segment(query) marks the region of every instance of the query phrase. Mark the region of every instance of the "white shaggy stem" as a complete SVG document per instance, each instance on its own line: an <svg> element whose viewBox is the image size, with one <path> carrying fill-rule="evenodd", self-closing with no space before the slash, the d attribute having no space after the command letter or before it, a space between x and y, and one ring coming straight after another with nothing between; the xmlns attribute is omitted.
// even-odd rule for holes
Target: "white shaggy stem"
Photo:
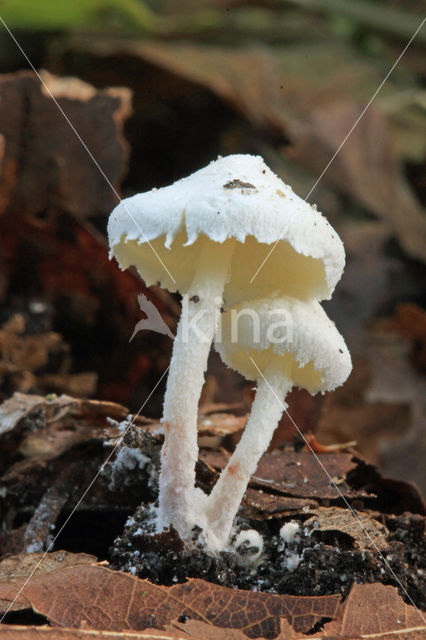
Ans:
<svg viewBox="0 0 426 640"><path fill-rule="evenodd" d="M224 548L231 532L233 521L245 492L251 476L256 470L260 458L267 449L284 410L287 406L284 402L285 397L293 385L292 381L280 373L266 369L263 377L258 380L258 387L249 418L242 436L233 454L218 480L207 500L206 509L206 516L209 524L208 535L211 541L218 549Z"/></svg>
<svg viewBox="0 0 426 640"><path fill-rule="evenodd" d="M233 243L218 245L201 248L196 274L189 289L182 302L182 312L173 346L173 352L166 388L163 411L163 420L165 435L165 440L162 451L158 517L157 525L159 530L172 524L182 538L188 538L195 523L194 502L195 466L198 457L197 430L198 403L203 385L209 352L219 318L222 297L232 253Z"/></svg>

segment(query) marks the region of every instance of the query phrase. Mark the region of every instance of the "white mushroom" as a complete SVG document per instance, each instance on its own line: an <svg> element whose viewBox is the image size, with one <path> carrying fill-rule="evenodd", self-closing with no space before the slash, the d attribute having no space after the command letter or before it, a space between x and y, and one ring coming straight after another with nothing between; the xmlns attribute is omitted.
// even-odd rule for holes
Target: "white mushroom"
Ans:
<svg viewBox="0 0 426 640"><path fill-rule="evenodd" d="M184 295L181 318L174 344L164 403L165 442L162 454L158 522L160 528L173 524L182 538L188 538L193 525L199 522L194 501L195 464L197 459L197 406L203 383L209 350L218 321L218 314L224 300L229 305L268 294L272 290L306 299L330 298L344 266L344 251L340 239L321 214L300 198L271 171L259 156L234 155L219 159L193 174L167 187L136 195L121 202L111 214L108 225L111 253L124 269L134 264L148 286L158 282L170 291L179 291ZM278 244L262 268L250 283L274 242Z"/></svg>
<svg viewBox="0 0 426 640"><path fill-rule="evenodd" d="M250 380L257 379L257 392L245 430L234 452L209 496L205 509L211 543L219 548L225 544L231 530L233 520L251 476L255 471L260 458L267 448L286 405L284 399L292 387L296 386L306 389L312 394L334 389L345 381L351 370L351 358L343 339L318 302L303 302L287 296L252 301L248 309L241 305L222 314L221 337L215 341L215 345L224 362Z"/></svg>

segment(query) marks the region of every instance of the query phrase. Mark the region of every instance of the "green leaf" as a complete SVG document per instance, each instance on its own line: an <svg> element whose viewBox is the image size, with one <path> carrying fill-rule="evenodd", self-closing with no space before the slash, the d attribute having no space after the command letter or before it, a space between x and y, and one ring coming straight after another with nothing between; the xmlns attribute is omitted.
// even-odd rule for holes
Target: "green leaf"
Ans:
<svg viewBox="0 0 426 640"><path fill-rule="evenodd" d="M71 31L79 29L103 29L107 28L131 30L155 30L157 18L141 0L74 0L70 2L59 2L55 0L42 0L38 2L31 0L0 0L0 15L10 29L52 30L60 30Z"/></svg>

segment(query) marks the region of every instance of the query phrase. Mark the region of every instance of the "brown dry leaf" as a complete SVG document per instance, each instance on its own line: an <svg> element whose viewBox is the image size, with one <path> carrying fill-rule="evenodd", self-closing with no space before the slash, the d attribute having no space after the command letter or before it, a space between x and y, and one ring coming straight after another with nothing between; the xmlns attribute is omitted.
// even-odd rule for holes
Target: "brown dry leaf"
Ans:
<svg viewBox="0 0 426 640"><path fill-rule="evenodd" d="M0 127L5 139L5 154L0 185L1 213L7 208L16 212L34 215L42 211L49 211L54 206L79 216L91 216L109 211L117 201L115 194L97 168L52 99L33 72L25 71L15 74L3 75L0 80ZM130 93L128 89L97 90L82 82L72 78L56 78L45 72L43 78L58 102L113 185L118 190L128 153L127 144L122 134L122 125L130 110Z"/></svg>
<svg viewBox="0 0 426 640"><path fill-rule="evenodd" d="M403 601L395 587L387 586L377 583L360 585L355 582L344 604L341 619L325 623L324 630L325 637L332 636L339 638L378 638L386 640L420 640L426 637L426 624L422 613Z"/></svg>
<svg viewBox="0 0 426 640"><path fill-rule="evenodd" d="M96 557L83 553L75 554L65 551L60 551L47 554L37 553L24 554L17 556L5 556L0 562L0 582L12 583L15 581L22 583L22 578L30 576L33 572L38 575L51 572L56 569L62 569L68 566L73 566L81 564L93 564L97 562ZM21 603L17 602L10 608L10 601L5 601L0 599L0 615L7 611L15 611L28 608L28 604L24 602Z"/></svg>
<svg viewBox="0 0 426 640"><path fill-rule="evenodd" d="M291 496L307 498L332 499L342 496L349 497L363 497L367 495L364 491L351 489L346 483L345 479L348 473L356 468L358 464L351 453L327 453L314 456L309 453L278 452L268 453L261 458L256 472L252 477L250 485L268 488ZM337 490L330 478L339 486Z"/></svg>
<svg viewBox="0 0 426 640"><path fill-rule="evenodd" d="M16 440L17 451L22 455L29 458L35 457L52 458L57 457L73 446L94 438L102 438L107 425L106 416L116 419L124 420L128 413L126 408L116 404L107 402L102 410L102 403L98 401L85 401L65 395L57 396L36 396L17 393L0 405L0 414L2 426L2 433L14 431L13 435ZM30 430L23 420L33 413L37 418ZM117 435L112 427L108 428L112 435ZM95 411L89 411L93 402Z"/></svg>
<svg viewBox="0 0 426 640"><path fill-rule="evenodd" d="M0 628L0 637L4 640L22 640L23 636L27 640L91 640L95 639L104 640L192 640L210 640L212 636L208 636L200 635L198 628L195 636L173 629L163 631L153 630L148 630L141 632L130 631L124 632L113 632L95 631L87 629L64 629L44 627L34 627L11 625ZM243 640L247 637L244 634L234 635L233 630L225 630L229 635L223 635L223 639L228 638L231 640ZM215 636L216 640L220 640L220 637L217 633L217 628ZM203 627L208 627L208 625L203 625Z"/></svg>
<svg viewBox="0 0 426 640"><path fill-rule="evenodd" d="M112 571L104 567L87 565L68 568L34 577L18 597L18 603L30 603L34 610L47 617L53 626L82 627L114 631L126 629L141 630L154 627L164 628L182 616L212 624L218 627L239 629L251 638L277 636L280 629L280 619L284 617L297 632L305 633L324 617L333 619L340 615L340 595L310 597L282 596L226 588L196 579L169 588L155 585L127 574ZM0 599L10 601L18 594L19 582L0 583Z"/></svg>
<svg viewBox="0 0 426 640"><path fill-rule="evenodd" d="M380 637L386 640L424 640L426 629L422 614L413 607L404 603L394 587L377 584L369 584L359 585L355 583L346 601L336 611L336 617L331 622L327 622L321 632L317 632L314 637L322 640L367 640ZM88 620L78 628L38 627L11 626L5 625L0 628L0 635L7 640L20 640L24 634L31 640L82 640L92 638L107 638L111 640L214 640L244 640L247 636L256 637L243 629L217 626L206 620L197 620L191 619L184 623L176 622L168 625L162 630L147 628L141 631L127 630L118 631L103 629L96 631ZM295 631L285 618L280 618L276 626L267 630L261 637L275 638L277 640L299 640L313 637L300 631ZM330 612L325 612L325 617L329 617ZM71 603L74 595L71 591Z"/></svg>
<svg viewBox="0 0 426 640"><path fill-rule="evenodd" d="M307 520L303 525L313 527L317 530L322 531L336 531L344 533L352 538L356 546L361 549L387 550L389 546L386 539L389 532L386 527L373 518L367 513L355 511L356 517L347 509L336 507L319 507L310 511L312 517Z"/></svg>
<svg viewBox="0 0 426 640"><path fill-rule="evenodd" d="M36 566L40 562L39 566L36 569L34 575L38 575L51 572L58 569L85 564L93 565L97 562L96 557L88 554L82 553L77 554L66 551L57 551L46 554L38 553L31 553L14 556L6 556L0 562L0 582L12 582L28 576L32 573Z"/></svg>
<svg viewBox="0 0 426 640"><path fill-rule="evenodd" d="M255 475L244 495L241 508L241 514L245 517L261 520L272 518L279 518L285 515L319 506L318 501L308 498L291 497L267 492L271 485L264 482L258 482ZM230 454L222 449L201 449L199 453L199 460L197 464L197 480L210 488L216 481L219 471L223 469L229 460ZM265 490L251 485L260 485L264 486ZM274 458L279 462L279 457L274 454ZM272 490L277 488L273 485Z"/></svg>
<svg viewBox="0 0 426 640"><path fill-rule="evenodd" d="M238 416L231 414L227 411L216 412L205 415L200 415L198 423L198 429L199 435L214 436L218 436L222 438L229 435L234 435L242 432L247 421L247 415L242 416Z"/></svg>
<svg viewBox="0 0 426 640"><path fill-rule="evenodd" d="M42 404L46 400L43 397L23 394L19 393L15 393L12 398L8 399L0 405L0 435L7 433L16 427L19 422Z"/></svg>
<svg viewBox="0 0 426 640"><path fill-rule="evenodd" d="M71 447L93 438L103 437L106 430L111 437L118 436L118 431L106 422L106 417L120 422L129 417L129 410L120 404L106 401L80 399L64 394L60 396L41 396L16 393L0 405L0 436L13 430L21 437L19 444L19 452L28 457L35 456L56 457ZM222 407L222 411L201 415L198 426L200 436L217 436L221 438L238 433L243 429L248 416L236 416L229 412L228 407ZM162 426L160 422L140 415L130 417L135 427L141 427L152 433L161 432ZM27 433L23 429L23 420L34 412L38 413L37 429Z"/></svg>
<svg viewBox="0 0 426 640"><path fill-rule="evenodd" d="M90 640L94 639L105 640L246 640L247 636L240 631L233 629L221 629L207 624L189 620L188 624L169 627L164 630L147 629L141 632L132 631L120 632L105 632L101 630L97 631L82 628L78 629L66 629L43 627L35 627L8 625L0 628L0 637L4 640L22 640L23 636L28 640ZM284 640L296 640L293 632L291 636L287 635Z"/></svg>
<svg viewBox="0 0 426 640"><path fill-rule="evenodd" d="M306 510L310 512L318 506L318 502L314 500L306 498L295 498L268 493L260 489L248 488L245 493L242 503L241 514L245 517L257 519L278 518L296 512L300 513Z"/></svg>

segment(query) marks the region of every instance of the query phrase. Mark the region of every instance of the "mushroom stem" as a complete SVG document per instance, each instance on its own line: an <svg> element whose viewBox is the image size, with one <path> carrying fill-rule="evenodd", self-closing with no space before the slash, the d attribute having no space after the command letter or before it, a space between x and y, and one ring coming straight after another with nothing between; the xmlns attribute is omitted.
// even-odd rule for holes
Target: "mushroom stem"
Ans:
<svg viewBox="0 0 426 640"><path fill-rule="evenodd" d="M162 461L159 488L159 504L157 525L160 531L172 524L183 540L188 538L196 521L194 503L195 465L198 457L197 428L198 403L203 385L209 352L219 318L224 287L227 280L234 242L230 241L223 245L212 243L201 247L195 276L182 302L182 311L175 339L165 395L162 421L164 425L165 439L162 451Z"/></svg>
<svg viewBox="0 0 426 640"><path fill-rule="evenodd" d="M209 536L210 545L218 549L224 548L231 532L233 521L252 475L256 470L260 458L267 449L284 410L288 405L283 401L293 385L291 378L273 368L265 368L264 376L258 379L257 390L250 414L243 434L234 452L220 476L207 500L206 517L209 524L209 531L205 533Z"/></svg>

